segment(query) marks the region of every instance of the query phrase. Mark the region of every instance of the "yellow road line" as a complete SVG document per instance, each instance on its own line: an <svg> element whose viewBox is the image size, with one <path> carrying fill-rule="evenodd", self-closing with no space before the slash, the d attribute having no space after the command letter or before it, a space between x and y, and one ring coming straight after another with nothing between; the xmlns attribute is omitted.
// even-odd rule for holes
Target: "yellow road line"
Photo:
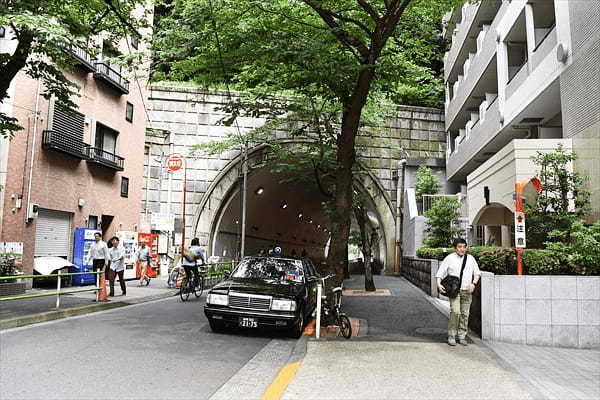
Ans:
<svg viewBox="0 0 600 400"><path fill-rule="evenodd" d="M283 394L285 390L291 381L294 377L301 363L300 361L293 363L289 364L283 367L275 379L269 387L262 396L260 400L279 400Z"/></svg>

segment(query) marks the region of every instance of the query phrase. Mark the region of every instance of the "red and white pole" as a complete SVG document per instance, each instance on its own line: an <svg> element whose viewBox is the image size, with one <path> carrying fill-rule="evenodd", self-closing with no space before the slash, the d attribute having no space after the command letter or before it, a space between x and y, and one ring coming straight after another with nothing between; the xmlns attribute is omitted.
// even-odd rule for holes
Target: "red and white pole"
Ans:
<svg viewBox="0 0 600 400"><path fill-rule="evenodd" d="M185 221L186 213L186 199L187 171L187 162L184 157L184 173L183 196L182 219L183 220L182 229L181 255L183 256L183 254L185 243L185 231L186 219Z"/></svg>

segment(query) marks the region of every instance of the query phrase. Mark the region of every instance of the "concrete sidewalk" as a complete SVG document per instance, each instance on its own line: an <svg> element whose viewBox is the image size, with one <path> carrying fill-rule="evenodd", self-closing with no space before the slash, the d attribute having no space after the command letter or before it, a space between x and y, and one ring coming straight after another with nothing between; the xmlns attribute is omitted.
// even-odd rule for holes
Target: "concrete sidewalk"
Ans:
<svg viewBox="0 0 600 400"><path fill-rule="evenodd" d="M29 299L5 301L0 303L0 329L6 329L77 315L160 299L177 295L178 289L167 288L166 279L156 278L151 280L149 286L140 286L137 280L127 282L127 296L122 296L119 284L115 281L115 296L104 302L95 302L96 296L94 291L79 293L60 295L60 309L55 308L56 302L56 296L41 297ZM52 293L56 289L31 289L26 294L43 293L47 292ZM86 287L73 286L61 289L65 291L81 289Z"/></svg>
<svg viewBox="0 0 600 400"><path fill-rule="evenodd" d="M306 356L281 398L288 399L434 399L445 398L480 399L535 399L550 398L583 399L599 398L600 391L594 391L598 380L599 353L594 350L586 350L525 347L528 351L503 344L484 343L476 337L471 338L469 346L450 347L446 343L447 316L418 289L402 278L376 276L377 289L389 289L393 296L369 297L344 297L343 309L349 316L368 320L368 331L365 337L346 340L309 341ZM345 289L362 289L363 277L353 277L345 283ZM579 379L575 381L564 371L565 365L574 370ZM545 375L552 376L552 385L543 386L549 380L541 378ZM549 353L557 355L555 362L547 362ZM540 354L546 354L546 358L540 358Z"/></svg>

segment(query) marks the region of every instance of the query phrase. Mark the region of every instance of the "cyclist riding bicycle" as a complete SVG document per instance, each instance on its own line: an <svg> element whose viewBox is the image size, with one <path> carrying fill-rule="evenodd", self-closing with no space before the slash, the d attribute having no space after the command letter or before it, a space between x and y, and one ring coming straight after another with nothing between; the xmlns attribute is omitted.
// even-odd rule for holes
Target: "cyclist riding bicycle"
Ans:
<svg viewBox="0 0 600 400"><path fill-rule="evenodd" d="M192 277L192 271L194 276L194 286L197 286L199 279L198 260L202 261L200 265L205 265L205 260L204 253L199 244L199 239L197 238L192 239L190 247L184 250L182 260L182 267L185 269L186 277L189 281Z"/></svg>

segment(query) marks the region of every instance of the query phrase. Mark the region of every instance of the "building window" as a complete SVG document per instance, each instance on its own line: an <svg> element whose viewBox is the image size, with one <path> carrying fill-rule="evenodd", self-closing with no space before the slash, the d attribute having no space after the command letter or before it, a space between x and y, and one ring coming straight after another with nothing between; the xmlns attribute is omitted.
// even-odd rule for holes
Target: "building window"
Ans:
<svg viewBox="0 0 600 400"><path fill-rule="evenodd" d="M88 218L87 227L93 229L97 229L98 225L98 217L94 215L89 215Z"/></svg>
<svg viewBox="0 0 600 400"><path fill-rule="evenodd" d="M129 179L130 178L122 177L121 186L121 197L128 197Z"/></svg>
<svg viewBox="0 0 600 400"><path fill-rule="evenodd" d="M104 125L98 123L96 124L95 145L96 148L102 150L107 153L116 154L116 146L117 142L118 132Z"/></svg>
<svg viewBox="0 0 600 400"><path fill-rule="evenodd" d="M139 46L139 39L136 37L132 37L131 40L131 46L135 49L137 50Z"/></svg>
<svg viewBox="0 0 600 400"><path fill-rule="evenodd" d="M126 105L126 120L130 122L133 122L133 113L134 107L132 103L127 102Z"/></svg>

